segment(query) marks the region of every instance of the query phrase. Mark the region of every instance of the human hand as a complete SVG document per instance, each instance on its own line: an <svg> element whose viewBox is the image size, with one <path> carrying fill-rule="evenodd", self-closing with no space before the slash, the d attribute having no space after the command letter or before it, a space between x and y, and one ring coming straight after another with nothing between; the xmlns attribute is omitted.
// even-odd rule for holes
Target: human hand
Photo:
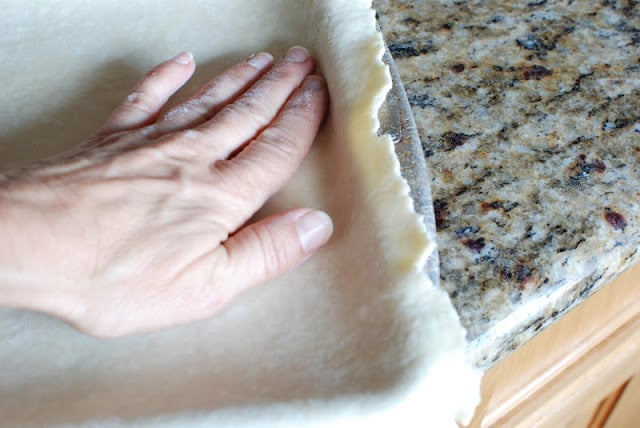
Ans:
<svg viewBox="0 0 640 428"><path fill-rule="evenodd" d="M187 52L161 64L148 73L99 130L68 154L34 165L4 181L0 190L0 233L6 243L0 249L0 304L42 311L61 317L86 333L102 337L113 337L162 328L209 317L242 291L298 266L331 237L332 225L328 215L305 208L279 213L253 224L243 225L264 203L287 183L308 151L327 110L328 96L322 77L312 75L315 64L303 48L293 48L274 64L270 54L260 53L218 75L190 99L165 113L160 113L170 97L192 76L196 64Z"/></svg>

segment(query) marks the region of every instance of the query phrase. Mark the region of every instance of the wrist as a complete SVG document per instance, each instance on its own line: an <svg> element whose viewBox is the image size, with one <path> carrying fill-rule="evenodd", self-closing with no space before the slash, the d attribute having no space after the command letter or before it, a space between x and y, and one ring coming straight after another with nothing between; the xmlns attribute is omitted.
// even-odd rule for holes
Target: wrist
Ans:
<svg viewBox="0 0 640 428"><path fill-rule="evenodd" d="M70 261L68 252L60 247L60 233L54 233L55 227L51 219L56 217L66 219L64 213L58 212L60 203L61 192L55 192L40 183L34 182L23 182L0 186L0 238L3 242L0 246L0 307L13 307L44 312L67 320L71 320L83 313L83 307L77 297L71 292L73 281L66 268Z"/></svg>
<svg viewBox="0 0 640 428"><path fill-rule="evenodd" d="M0 191L0 238L3 242L0 246L0 306L16 307L39 310L43 309L42 301L47 300L46 291L38 271L30 268L30 260L37 250L33 245L38 243L37 233L32 226L33 216L26 204L16 197L16 191L7 186L1 186Z"/></svg>
<svg viewBox="0 0 640 428"><path fill-rule="evenodd" d="M2 239L2 245L0 245L0 306L22 306L20 303L24 300L31 300L26 296L22 295L32 287L28 283L28 278L23 271L23 262L20 258L19 251L20 234L21 228L16 221L17 213L15 213L16 205L12 202L9 192L5 187L0 190L0 239Z"/></svg>

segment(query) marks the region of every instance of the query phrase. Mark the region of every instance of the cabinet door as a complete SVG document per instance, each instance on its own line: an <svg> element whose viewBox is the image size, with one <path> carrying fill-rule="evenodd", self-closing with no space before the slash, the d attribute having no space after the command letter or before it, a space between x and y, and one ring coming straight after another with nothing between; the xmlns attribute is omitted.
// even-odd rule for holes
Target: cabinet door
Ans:
<svg viewBox="0 0 640 428"><path fill-rule="evenodd" d="M640 265L636 265L624 273L521 348L490 369L483 380L483 400L470 427L576 427L572 422L588 419L584 413L593 413L603 399L626 382L633 374L640 371Z"/></svg>

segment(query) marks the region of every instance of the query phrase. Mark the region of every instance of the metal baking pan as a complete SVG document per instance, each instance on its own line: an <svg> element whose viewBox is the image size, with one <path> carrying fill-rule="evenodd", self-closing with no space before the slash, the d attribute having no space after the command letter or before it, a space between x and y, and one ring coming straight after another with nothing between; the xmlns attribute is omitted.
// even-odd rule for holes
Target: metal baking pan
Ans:
<svg viewBox="0 0 640 428"><path fill-rule="evenodd" d="M395 151L400 162L402 175L408 182L415 210L422 216L428 237L432 242L436 242L436 232L435 219L430 187L430 179L417 129L404 87L390 52L387 48L382 60L388 65L392 80L392 88L389 92L379 112L380 134L389 134L395 142ZM439 257L436 249L426 261L424 269L434 285L439 286Z"/></svg>

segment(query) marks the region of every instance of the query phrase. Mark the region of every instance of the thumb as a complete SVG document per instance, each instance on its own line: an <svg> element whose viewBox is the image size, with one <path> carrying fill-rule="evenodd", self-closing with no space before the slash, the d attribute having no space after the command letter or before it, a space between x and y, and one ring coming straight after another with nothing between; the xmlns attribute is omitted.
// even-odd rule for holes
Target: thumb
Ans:
<svg viewBox="0 0 640 428"><path fill-rule="evenodd" d="M312 255L317 249L328 241L333 231L332 220L326 213L309 209L296 209L274 215L242 229L232 236L223 244L227 251L227 279L238 288L234 291L239 292L251 286L264 282L296 267Z"/></svg>

